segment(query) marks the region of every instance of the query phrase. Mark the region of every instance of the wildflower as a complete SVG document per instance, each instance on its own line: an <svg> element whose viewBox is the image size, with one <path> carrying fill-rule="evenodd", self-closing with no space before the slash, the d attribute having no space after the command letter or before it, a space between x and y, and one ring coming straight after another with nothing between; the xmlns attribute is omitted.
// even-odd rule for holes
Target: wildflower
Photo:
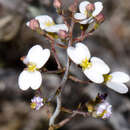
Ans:
<svg viewBox="0 0 130 130"><path fill-rule="evenodd" d="M55 24L53 20L50 16L46 15L39 15L41 16L36 16L35 19L38 20L39 24L40 24L40 28L43 30L44 30L49 33L57 33L60 31L58 30L63 30L67 32L68 32L68 27L64 24ZM27 22L26 25L29 26L30 22Z"/></svg>
<svg viewBox="0 0 130 130"><path fill-rule="evenodd" d="M79 8L80 13L76 13L75 12L74 17L77 21L78 19L80 24L85 24L93 22L93 18L97 16L103 9L103 7L102 2L96 2L93 4L92 4L88 1L84 1L80 3Z"/></svg>
<svg viewBox="0 0 130 130"><path fill-rule="evenodd" d="M43 102L43 98L39 97L40 96L36 96L32 99L31 100L32 104L31 102L31 108L37 110L38 110L44 105Z"/></svg>
<svg viewBox="0 0 130 130"><path fill-rule="evenodd" d="M126 93L128 92L128 88L127 87L124 83L128 82L130 79L130 78L126 73L122 72L112 72L114 73L104 75L104 82L108 87L109 88L110 88L119 93L123 93L121 94Z"/></svg>
<svg viewBox="0 0 130 130"><path fill-rule="evenodd" d="M108 102L104 101L103 103L99 104L98 105L96 109L96 113L94 113L95 118L96 117L99 117L103 119L106 119L111 117L112 113L112 104L111 106Z"/></svg>
<svg viewBox="0 0 130 130"><path fill-rule="evenodd" d="M19 76L18 81L18 82L20 89L25 90L26 90L30 87L35 90L39 88L42 82L42 77L40 72L39 71L39 70L48 60L50 56L50 50L48 49L43 49L40 45L36 45L32 47L29 51L27 55L23 60L23 63L27 65L27 68L22 71Z"/></svg>
<svg viewBox="0 0 130 130"><path fill-rule="evenodd" d="M77 43L74 49L74 47L68 47L67 52L68 55L74 63L81 66L84 73L88 78L89 79L94 82L97 83L101 83L105 80L104 79L103 75L109 73L110 70L107 64L99 58L95 57L90 58L91 56L90 57L90 52L87 46L86 46L82 43Z"/></svg>

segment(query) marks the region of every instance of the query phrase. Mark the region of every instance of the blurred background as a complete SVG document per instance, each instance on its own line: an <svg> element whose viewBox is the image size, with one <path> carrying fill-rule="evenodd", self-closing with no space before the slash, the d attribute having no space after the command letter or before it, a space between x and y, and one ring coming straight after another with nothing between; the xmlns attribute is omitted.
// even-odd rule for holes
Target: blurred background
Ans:
<svg viewBox="0 0 130 130"><path fill-rule="evenodd" d="M26 55L30 47L36 44L40 44L44 47L49 48L50 46L46 39L32 31L27 27L26 27L25 23L32 18L38 15L45 14L49 15L53 17L58 24L62 22L61 18L57 15L55 10L52 5L53 0L0 0L0 130L47 130L48 126L48 120L47 116L46 107L38 111L34 111L30 109L30 101L33 97L35 93L30 89L24 92L19 89L17 81L19 73L22 71L25 66L20 60L20 57ZM103 12L105 16L105 22L95 31L93 35L88 38L84 43L88 46L92 54L92 55L100 57L110 66L112 71L116 71L120 70L125 72L130 75L130 0L100 0L103 2L104 8ZM89 118L85 118L78 116L59 130L130 130L130 90L127 94L121 95L103 86L92 84L87 85L82 85L69 80L64 91L62 95L62 105L68 108L72 109L76 109L78 104L89 100L95 98L98 92L107 92L108 96L107 100L113 105L113 114L111 120L104 120ZM43 74L43 78L42 91L44 96L50 95L57 87L61 80L61 76L52 74ZM71 69L71 73L76 76L83 80L87 80L87 78L82 74L81 69L72 64ZM65 54L65 50L57 48L58 55L63 65L64 65L66 56ZM53 56L52 56L46 66L50 70L56 70L56 65ZM74 0L63 0L65 10ZM68 116L62 113L57 120L58 122ZM55 110L55 100L54 103L51 107L51 111ZM130 82L127 83L128 87L130 87ZM94 2L97 0L92 0L90 1Z"/></svg>

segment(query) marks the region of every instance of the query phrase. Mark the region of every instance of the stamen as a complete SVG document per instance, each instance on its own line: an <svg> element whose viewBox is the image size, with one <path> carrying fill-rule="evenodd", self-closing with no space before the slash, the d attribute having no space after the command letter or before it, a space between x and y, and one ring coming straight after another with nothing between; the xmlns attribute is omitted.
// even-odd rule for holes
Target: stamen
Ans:
<svg viewBox="0 0 130 130"><path fill-rule="evenodd" d="M104 110L99 116L99 117L103 117L107 112L107 110Z"/></svg>
<svg viewBox="0 0 130 130"><path fill-rule="evenodd" d="M47 27L50 27L51 26L56 24L53 22L47 21L44 23Z"/></svg>
<svg viewBox="0 0 130 130"><path fill-rule="evenodd" d="M106 75L103 75L104 79L104 83L105 83L111 80L112 78L112 76L108 74L104 74Z"/></svg>
<svg viewBox="0 0 130 130"><path fill-rule="evenodd" d="M37 69L35 64L31 63L29 63L28 66L28 70L29 72L33 72Z"/></svg>
<svg viewBox="0 0 130 130"><path fill-rule="evenodd" d="M33 109L35 109L37 105L34 101L33 103L31 103L30 107Z"/></svg>
<svg viewBox="0 0 130 130"><path fill-rule="evenodd" d="M88 69L92 66L92 63L88 61L87 57L85 60L84 59L80 65L81 66L83 70Z"/></svg>

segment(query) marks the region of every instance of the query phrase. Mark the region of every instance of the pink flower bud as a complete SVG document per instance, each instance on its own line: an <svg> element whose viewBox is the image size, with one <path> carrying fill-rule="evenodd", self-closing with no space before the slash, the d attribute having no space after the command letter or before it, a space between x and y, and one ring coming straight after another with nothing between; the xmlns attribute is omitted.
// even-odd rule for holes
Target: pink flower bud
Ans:
<svg viewBox="0 0 130 130"><path fill-rule="evenodd" d="M87 11L90 11L91 12L95 10L95 8L94 4L91 4L91 3L86 6Z"/></svg>
<svg viewBox="0 0 130 130"><path fill-rule="evenodd" d="M61 1L59 0L54 0L53 5L55 8L61 8Z"/></svg>
<svg viewBox="0 0 130 130"><path fill-rule="evenodd" d="M73 4L69 6L69 11L75 13L77 9L77 7Z"/></svg>
<svg viewBox="0 0 130 130"><path fill-rule="evenodd" d="M41 27L40 26L40 25L38 21L39 20L33 19L29 22L29 27L33 30L35 30Z"/></svg>
<svg viewBox="0 0 130 130"><path fill-rule="evenodd" d="M67 35L66 31L62 30L59 30L58 35L61 39L65 39L67 36Z"/></svg>
<svg viewBox="0 0 130 130"><path fill-rule="evenodd" d="M95 18L97 22L98 23L100 24L105 21L103 20L105 19L103 14L101 12L100 14L95 17Z"/></svg>

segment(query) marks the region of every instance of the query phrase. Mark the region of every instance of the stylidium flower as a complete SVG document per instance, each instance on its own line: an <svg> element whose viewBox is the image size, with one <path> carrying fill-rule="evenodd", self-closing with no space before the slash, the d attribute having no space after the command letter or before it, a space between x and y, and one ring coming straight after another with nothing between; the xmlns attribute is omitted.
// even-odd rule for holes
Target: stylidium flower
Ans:
<svg viewBox="0 0 130 130"><path fill-rule="evenodd" d="M55 24L53 20L50 16L46 15L39 15L41 16L36 16L35 19L38 20L38 21L40 25L40 27L41 29L46 31L47 32L54 33L58 33L60 29L61 30L68 32L68 27L64 24ZM30 24L30 21L26 23L27 26L31 25Z"/></svg>
<svg viewBox="0 0 130 130"><path fill-rule="evenodd" d="M104 75L104 83L108 86L106 87L110 88L119 93L123 93L121 94L126 93L128 92L128 88L127 87L124 83L128 82L130 79L130 78L126 73L122 72L115 72L108 74Z"/></svg>
<svg viewBox="0 0 130 130"><path fill-rule="evenodd" d="M93 17L96 17L99 13L100 15L100 13L103 9L103 7L102 2L96 2L93 4L92 4L88 1L84 1L80 3L79 8L80 13L76 13L75 12L74 17L77 21L78 19L80 24L85 24L93 22Z"/></svg>
<svg viewBox="0 0 130 130"><path fill-rule="evenodd" d="M31 108L37 110L38 110L44 105L43 102L43 98L39 97L40 96L36 96L32 99L31 100L32 104L31 102Z"/></svg>
<svg viewBox="0 0 130 130"><path fill-rule="evenodd" d="M111 117L112 113L112 104L111 106L108 102L104 101L104 102L98 105L96 109L96 113L95 116L98 117L102 118L103 119L107 119Z"/></svg>
<svg viewBox="0 0 130 130"><path fill-rule="evenodd" d="M50 50L48 49L43 49L40 45L36 45L32 47L29 51L27 55L23 60L23 63L27 65L27 68L23 70L20 74L18 78L18 82L20 89L25 90L26 90L30 87L35 90L39 88L42 82L42 77L40 71L38 71L48 60L50 56Z"/></svg>
<svg viewBox="0 0 130 130"><path fill-rule="evenodd" d="M91 57L90 52L87 46L86 46L82 43L78 43L74 46L76 47L72 47L72 46L67 48L67 53L71 60L76 64L81 66L84 73L88 78L89 79L94 82L96 83L100 83L104 82L104 78L103 75L109 73L110 70L108 66L104 61L99 58L95 57Z"/></svg>

